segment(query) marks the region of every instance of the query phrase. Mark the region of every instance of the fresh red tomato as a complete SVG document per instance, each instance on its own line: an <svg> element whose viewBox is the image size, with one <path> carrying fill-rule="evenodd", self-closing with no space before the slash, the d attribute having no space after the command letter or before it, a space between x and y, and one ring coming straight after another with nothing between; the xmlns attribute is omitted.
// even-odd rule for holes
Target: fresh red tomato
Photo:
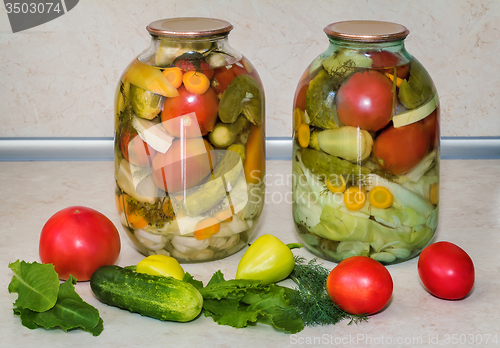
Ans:
<svg viewBox="0 0 500 348"><path fill-rule="evenodd" d="M433 295L442 299L455 300L463 298L469 294L473 287L475 279L475 272L473 262L469 255L463 249L452 243L443 241L432 244L428 246L421 252L418 262L418 271L420 279L427 290Z"/></svg>
<svg viewBox="0 0 500 348"><path fill-rule="evenodd" d="M352 314L366 314L368 315L376 313L383 309L388 303L392 295L393 289L393 283L391 275L385 267L379 262L367 256L352 256L340 262L330 273L328 277L326 286L327 292L332 300L343 310Z"/></svg>
<svg viewBox="0 0 500 348"><path fill-rule="evenodd" d="M154 158L152 164L152 174L155 185L161 189L168 192L177 192L191 188L199 184L211 171L215 165L217 159L216 156L211 156L210 145L206 140L200 137L200 138L177 139L173 141L170 147L165 154L159 152Z"/></svg>
<svg viewBox="0 0 500 348"><path fill-rule="evenodd" d="M217 119L218 111L218 99L216 93L210 88L203 94L197 94L187 91L185 86L178 87L179 96L172 98L166 98L164 104L161 114L161 120L164 127L169 133L178 138L183 137L187 138L200 137L200 134L205 135L214 128Z"/></svg>
<svg viewBox="0 0 500 348"><path fill-rule="evenodd" d="M368 131L377 131L383 128L390 122L393 109L393 99L392 84L388 78L378 71L370 70L355 73L346 81L339 88L336 99L337 110L340 121L349 126L359 127Z"/></svg>
<svg viewBox="0 0 500 348"><path fill-rule="evenodd" d="M133 164L137 166L145 167L149 167L151 162L155 155L157 151L149 146L147 143L142 140L135 130L131 131L127 130L124 130L121 135L120 143L120 147L123 157L128 161Z"/></svg>
<svg viewBox="0 0 500 348"><path fill-rule="evenodd" d="M94 271L101 266L114 264L118 258L121 247L119 234L115 226L105 215L91 208L80 206L72 206L55 213L45 224L41 232L39 246L39 255L42 263L53 264L60 279L67 280L71 274L79 281L85 281L89 280Z"/></svg>
<svg viewBox="0 0 500 348"><path fill-rule="evenodd" d="M408 63L402 65L403 59L399 54L387 51L369 51L364 54L372 59L372 68L376 68L384 73L394 74L394 67L397 67L397 76L405 80L409 75L409 71L410 67Z"/></svg>
<svg viewBox="0 0 500 348"><path fill-rule="evenodd" d="M397 128L395 128L391 125L380 133L375 140L373 146L373 154L377 162L381 168L395 175L401 175L407 173L417 165L425 156L429 149L429 137L423 125L419 121L411 124Z"/></svg>
<svg viewBox="0 0 500 348"><path fill-rule="evenodd" d="M439 111L437 107L432 113L420 121L424 127L429 137L430 145L430 149L433 149L439 141L439 120L438 122L439 115Z"/></svg>

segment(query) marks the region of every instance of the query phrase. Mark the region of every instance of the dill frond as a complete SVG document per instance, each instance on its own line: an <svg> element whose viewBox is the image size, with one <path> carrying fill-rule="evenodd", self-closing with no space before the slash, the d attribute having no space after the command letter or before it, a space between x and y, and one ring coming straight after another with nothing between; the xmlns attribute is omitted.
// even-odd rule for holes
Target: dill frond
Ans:
<svg viewBox="0 0 500 348"><path fill-rule="evenodd" d="M368 320L367 317L362 315L352 315L342 310L331 300L326 291L326 280L330 272L322 264L318 263L316 259L312 259L307 264L305 259L301 257L295 256L295 267L290 277L297 285L296 290L291 298L291 303L295 306L306 326L330 325L335 324L345 319L350 319L349 324Z"/></svg>

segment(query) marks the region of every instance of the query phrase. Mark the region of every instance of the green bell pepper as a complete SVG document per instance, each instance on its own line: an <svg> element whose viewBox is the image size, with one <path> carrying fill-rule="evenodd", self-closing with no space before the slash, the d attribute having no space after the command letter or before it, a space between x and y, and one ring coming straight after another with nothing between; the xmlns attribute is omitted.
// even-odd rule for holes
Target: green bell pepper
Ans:
<svg viewBox="0 0 500 348"><path fill-rule="evenodd" d="M285 244L275 236L268 234L260 236L254 243L252 243L239 262L236 274L236 279L246 279L261 280L262 284L266 285L277 282L286 278L293 271L295 263L294 255L291 251L292 248L303 247L299 244Z"/></svg>

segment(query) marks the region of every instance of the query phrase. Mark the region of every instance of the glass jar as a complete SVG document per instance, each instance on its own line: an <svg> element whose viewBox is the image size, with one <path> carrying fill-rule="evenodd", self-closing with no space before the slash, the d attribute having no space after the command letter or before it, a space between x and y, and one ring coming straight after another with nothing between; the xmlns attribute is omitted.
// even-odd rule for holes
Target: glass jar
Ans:
<svg viewBox="0 0 500 348"><path fill-rule="evenodd" d="M386 264L398 263L416 256L432 239L438 224L439 162L439 102L436 89L429 75L422 65L405 50L404 41L409 32L404 26L394 23L374 21L348 21L330 24L324 30L330 41L329 47L309 65L297 86L294 102L293 177L293 215L297 233L311 252L323 258L337 262L351 256L360 255L368 256Z"/></svg>
<svg viewBox="0 0 500 348"><path fill-rule="evenodd" d="M182 262L198 262L220 259L235 253L246 245L256 227L263 207L265 159L265 118L264 93L258 73L249 61L229 45L228 36L233 27L226 21L207 18L173 18L153 22L146 28L151 35L151 45L130 63L120 78L116 93L114 154L115 158L116 202L122 225L128 235L139 251L145 255L167 254Z"/></svg>

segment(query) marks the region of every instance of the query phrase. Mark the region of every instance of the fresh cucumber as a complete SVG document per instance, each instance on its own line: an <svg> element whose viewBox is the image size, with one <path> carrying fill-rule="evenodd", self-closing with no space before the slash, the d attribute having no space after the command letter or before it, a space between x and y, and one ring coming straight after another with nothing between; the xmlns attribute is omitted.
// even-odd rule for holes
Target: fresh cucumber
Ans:
<svg viewBox="0 0 500 348"><path fill-rule="evenodd" d="M124 309L157 319L171 321L186 322L195 319L200 313L202 309L203 299L199 291L192 285L172 277L156 276L136 272L132 270L113 265L101 267L94 272L90 280L90 284L92 291L98 300L106 304Z"/></svg>

